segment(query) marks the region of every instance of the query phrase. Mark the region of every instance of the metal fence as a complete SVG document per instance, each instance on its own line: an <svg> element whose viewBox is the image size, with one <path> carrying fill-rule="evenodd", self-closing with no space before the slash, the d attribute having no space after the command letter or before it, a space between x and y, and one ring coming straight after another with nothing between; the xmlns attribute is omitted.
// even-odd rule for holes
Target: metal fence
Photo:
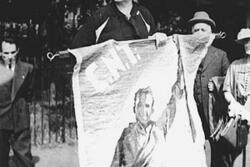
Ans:
<svg viewBox="0 0 250 167"><path fill-rule="evenodd" d="M52 62L43 57L39 65L35 65L35 76L34 95L29 105L30 115L31 121L32 139L32 143L35 145L54 144L58 143L71 142L77 140L77 134L75 116L74 111L73 94L71 85L71 80L73 65L73 59L62 60L58 59Z"/></svg>

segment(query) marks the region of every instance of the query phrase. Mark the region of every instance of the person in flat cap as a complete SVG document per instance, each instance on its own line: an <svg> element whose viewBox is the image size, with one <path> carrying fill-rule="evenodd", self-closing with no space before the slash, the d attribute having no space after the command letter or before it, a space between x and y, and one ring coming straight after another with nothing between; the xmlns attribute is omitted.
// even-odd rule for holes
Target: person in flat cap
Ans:
<svg viewBox="0 0 250 167"><path fill-rule="evenodd" d="M225 76L229 63L226 52L220 49L216 48L212 46L209 46L206 55L199 66L195 80L194 89L194 97L197 104L198 111L202 121L203 129L207 140L211 136L211 132L209 120L208 105L209 91L213 91L213 85L209 83L210 79L215 76ZM197 11L194 15L188 22L191 29L192 34L201 35L208 35L212 34L216 26L215 21L210 18L208 14L204 11Z"/></svg>
<svg viewBox="0 0 250 167"><path fill-rule="evenodd" d="M244 45L245 53L244 57L240 59L233 61L228 70L226 76L223 89L225 98L228 103L229 115L230 116L241 115L241 118L244 122L249 124L250 118L250 99L248 99L248 98L250 94L250 29L248 28L242 28L239 33L238 33L236 42L242 45ZM231 164L233 164L233 162L236 158L237 155L238 157L239 152L235 151L236 152L230 152L231 158ZM241 149L238 151L242 151L242 147ZM245 137L247 138L247 134Z"/></svg>
<svg viewBox="0 0 250 167"><path fill-rule="evenodd" d="M192 26L193 26L198 23L204 23L209 26L210 26L211 30L215 30L216 25L214 20L212 20L209 16L207 12L203 11L199 11L195 13L193 17L193 19L192 17L189 21L189 25Z"/></svg>
<svg viewBox="0 0 250 167"><path fill-rule="evenodd" d="M229 65L229 61L227 57L227 53L224 51L213 46L209 46L206 54L199 66L197 72L194 85L194 96L197 106L198 111L202 122L203 129L205 136L206 140L210 141L210 137L217 124L212 120L215 120L214 115L210 114L209 107L209 93L214 92L214 85L211 79L216 76L222 77L225 76ZM192 34L200 36L208 36L212 34L216 27L215 20L211 19L208 13L204 11L196 11L193 16L188 22L188 24ZM208 157L212 156L210 152L207 152ZM208 163L211 163L210 160L208 160ZM213 156L212 158L211 162L213 160ZM213 166L213 161L211 165ZM207 146L208 148L211 146Z"/></svg>

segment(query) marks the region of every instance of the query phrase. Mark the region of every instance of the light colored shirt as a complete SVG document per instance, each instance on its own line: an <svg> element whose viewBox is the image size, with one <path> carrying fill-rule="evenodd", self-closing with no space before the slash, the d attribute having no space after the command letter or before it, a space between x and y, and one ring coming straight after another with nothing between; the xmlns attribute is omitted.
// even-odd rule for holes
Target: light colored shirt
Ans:
<svg viewBox="0 0 250 167"><path fill-rule="evenodd" d="M247 98L250 94L250 65L248 64L247 63L246 58L242 58L233 62L229 67L224 83L223 90L224 91L230 92L234 97L236 101L243 105L244 105L247 99Z"/></svg>

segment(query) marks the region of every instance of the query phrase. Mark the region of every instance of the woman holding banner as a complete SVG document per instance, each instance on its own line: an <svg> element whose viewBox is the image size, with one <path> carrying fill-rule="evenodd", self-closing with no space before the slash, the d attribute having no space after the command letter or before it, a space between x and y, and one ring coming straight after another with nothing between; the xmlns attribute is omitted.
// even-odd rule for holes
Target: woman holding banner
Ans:
<svg viewBox="0 0 250 167"><path fill-rule="evenodd" d="M157 39L156 40L157 45L162 42L166 39L166 35L163 33L155 33L155 23L154 19L149 10L142 6L132 0L113 0L110 4L97 10L92 16L88 18L86 22L80 29L73 40L72 44L72 48L77 48L87 46L106 41L112 39L117 41L121 41L139 39L144 39L149 37Z"/></svg>
<svg viewBox="0 0 250 167"><path fill-rule="evenodd" d="M92 45L94 44L103 42L107 40L112 39L119 41L125 40L140 39L146 38L151 35L155 32L155 25L154 20L151 14L147 9L136 3L131 0L114 0L110 4L97 10L92 16L88 18L86 22L80 29L73 40L72 48L75 48Z"/></svg>

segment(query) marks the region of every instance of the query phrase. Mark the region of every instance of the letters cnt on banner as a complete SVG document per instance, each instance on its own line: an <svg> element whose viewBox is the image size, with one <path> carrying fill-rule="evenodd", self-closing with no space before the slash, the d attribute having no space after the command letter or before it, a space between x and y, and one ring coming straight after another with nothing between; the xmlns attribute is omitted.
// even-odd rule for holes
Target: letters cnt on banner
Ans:
<svg viewBox="0 0 250 167"><path fill-rule="evenodd" d="M136 122L133 110L135 93L141 88L150 87L153 93L154 103L154 115L151 116L151 121L156 123L163 130L165 139L157 154L164 154L164 159L161 165L166 167L183 166L206 167L206 162L204 148L205 139L200 119L193 96L193 88L194 80L198 66L206 53L206 49L212 42L215 35L201 38L191 35L173 35L168 38L165 44L157 48L153 40L139 40L122 42L110 41L87 47L69 50L77 58L77 63L74 70L73 79L73 88L75 108L78 130L80 166L97 167L110 167L113 158L117 142L124 128L128 126L130 122ZM182 148L182 151L178 151L175 147Z"/></svg>

